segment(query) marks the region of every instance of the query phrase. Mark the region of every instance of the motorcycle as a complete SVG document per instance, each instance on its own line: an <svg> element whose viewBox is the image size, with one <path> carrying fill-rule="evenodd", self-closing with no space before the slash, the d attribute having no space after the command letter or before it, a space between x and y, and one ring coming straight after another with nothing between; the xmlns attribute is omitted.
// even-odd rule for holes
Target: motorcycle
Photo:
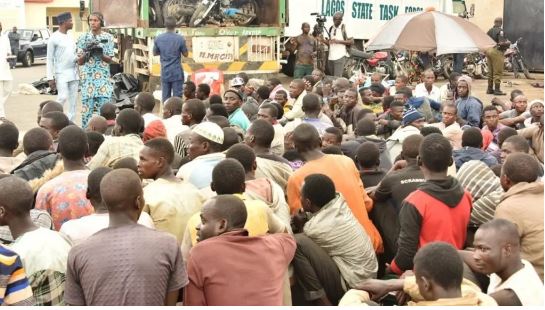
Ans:
<svg viewBox="0 0 545 310"><path fill-rule="evenodd" d="M466 54L464 58L463 64L463 68L462 72L474 78L478 79L488 76L488 66L485 55L477 52L477 53ZM445 58L443 62L443 75L446 77L450 75L453 71L453 58L454 57L450 56Z"/></svg>
<svg viewBox="0 0 545 310"><path fill-rule="evenodd" d="M522 71L527 79L532 79L527 66L522 56L518 47L518 45L522 40L522 36L513 43L510 46L504 53L505 59L505 64L504 62L505 68L509 71L513 71L515 78L519 78L519 72Z"/></svg>
<svg viewBox="0 0 545 310"><path fill-rule="evenodd" d="M345 66L343 76L349 78L357 74L362 73L367 74L377 72L383 75L387 75L391 79L395 79L396 74L394 71L394 65L388 52L378 51L380 52L370 53L352 48L350 51L350 57Z"/></svg>
<svg viewBox="0 0 545 310"><path fill-rule="evenodd" d="M207 20L213 19L211 20L221 23L226 19L232 20L236 25L245 26L253 22L257 17L258 8L256 0L202 0L195 8L189 22L189 27L194 27L198 26ZM179 0L170 0L173 1L181 1Z"/></svg>

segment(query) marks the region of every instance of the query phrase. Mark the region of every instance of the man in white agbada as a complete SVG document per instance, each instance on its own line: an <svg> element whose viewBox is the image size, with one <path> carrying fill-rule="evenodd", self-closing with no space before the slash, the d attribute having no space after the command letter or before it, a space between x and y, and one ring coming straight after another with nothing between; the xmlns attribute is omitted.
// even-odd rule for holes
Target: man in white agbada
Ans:
<svg viewBox="0 0 545 310"><path fill-rule="evenodd" d="M10 69L10 65L7 59L8 56L11 55L11 46L9 41L8 34L2 34L2 25L0 22L0 120L5 119L5 103L11 92L12 88L12 75Z"/></svg>
<svg viewBox="0 0 545 310"><path fill-rule="evenodd" d="M78 93L79 80L76 61L77 61L76 46L72 36L66 32L73 28L72 16L68 11L57 15L57 20L59 24L59 29L49 38L47 46L47 61L46 66L47 74L47 78L52 89L57 89L58 93L57 101L64 105L64 110L70 121L74 121L76 114L76 108Z"/></svg>

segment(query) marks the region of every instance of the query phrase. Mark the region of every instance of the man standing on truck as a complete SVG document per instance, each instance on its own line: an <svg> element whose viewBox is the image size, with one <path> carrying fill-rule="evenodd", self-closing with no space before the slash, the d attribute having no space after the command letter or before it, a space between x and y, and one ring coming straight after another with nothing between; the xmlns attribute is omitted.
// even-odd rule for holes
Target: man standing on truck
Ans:
<svg viewBox="0 0 545 310"><path fill-rule="evenodd" d="M154 55L159 55L161 66L162 100L163 104L169 98L173 96L182 97L184 74L181 62L181 55L188 57L188 50L186 46L185 39L180 35L175 33L176 21L174 17L170 16L165 18L166 33L160 34L155 40L153 51Z"/></svg>
<svg viewBox="0 0 545 310"><path fill-rule="evenodd" d="M12 88L12 76L9 64L7 60L7 56L11 55L11 49L9 39L7 34L2 34L2 25L0 21L0 121L5 119L5 114L4 105L11 92Z"/></svg>
<svg viewBox="0 0 545 310"><path fill-rule="evenodd" d="M110 80L110 65L114 52L113 36L110 34L101 30L104 25L104 18L101 12L93 12L89 17L88 21L91 31L80 36L77 43L78 63L80 65L82 106L82 128L86 128L89 120L95 112L98 114L103 105L110 102L112 98L113 86Z"/></svg>
<svg viewBox="0 0 545 310"><path fill-rule="evenodd" d="M73 23L71 13L65 12L57 15L57 20L60 28L52 34L47 44L47 77L51 89L58 89L58 94L57 101L64 105L64 110L70 121L75 121L76 109L79 82L79 78L77 72L77 63L76 46L72 36L67 34L68 30L73 29Z"/></svg>
<svg viewBox="0 0 545 310"><path fill-rule="evenodd" d="M310 25L306 22L302 24L302 34L296 37L292 37L290 40L290 46L288 49L291 53L296 52L296 63L294 71L294 79L300 79L307 75L311 75L313 71L314 67L314 60L316 49L315 39L309 35L310 29Z"/></svg>
<svg viewBox="0 0 545 310"><path fill-rule="evenodd" d="M345 24L342 23L343 17L343 12L336 12L333 16L333 21L334 25L330 27L329 32L330 39L326 42L329 46L328 67L329 74L338 77L342 77L346 61L349 56L348 50L354 42L352 38L347 35Z"/></svg>
<svg viewBox="0 0 545 310"><path fill-rule="evenodd" d="M15 68L17 60L17 56L19 51L19 47L20 35L17 31L17 27L14 26L12 30L8 35L11 47L11 52L15 57L16 58L11 61L11 69Z"/></svg>
<svg viewBox="0 0 545 310"><path fill-rule="evenodd" d="M487 61L489 65L487 94L502 95L506 95L500 89L501 82L504 66L504 53L511 43L506 37L502 28L503 19L501 17L497 17L494 21L494 26L486 33L497 43L495 47L490 48L486 51Z"/></svg>

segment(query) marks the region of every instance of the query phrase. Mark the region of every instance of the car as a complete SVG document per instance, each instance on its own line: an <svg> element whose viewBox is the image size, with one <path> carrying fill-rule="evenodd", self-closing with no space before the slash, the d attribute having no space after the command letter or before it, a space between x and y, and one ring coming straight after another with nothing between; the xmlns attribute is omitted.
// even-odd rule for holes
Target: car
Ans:
<svg viewBox="0 0 545 310"><path fill-rule="evenodd" d="M18 29L17 31L20 35L19 47L19 51L17 57L17 62L23 63L23 66L28 67L32 65L36 60L42 60L47 58L47 42L51 35L50 31L46 28L41 28L39 29Z"/></svg>

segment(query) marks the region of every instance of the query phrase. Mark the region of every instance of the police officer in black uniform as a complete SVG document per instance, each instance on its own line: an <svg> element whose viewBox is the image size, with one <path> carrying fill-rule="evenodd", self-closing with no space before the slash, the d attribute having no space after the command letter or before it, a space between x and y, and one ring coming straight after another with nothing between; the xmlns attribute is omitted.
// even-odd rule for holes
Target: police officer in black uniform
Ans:
<svg viewBox="0 0 545 310"><path fill-rule="evenodd" d="M511 42L506 39L502 26L503 20L501 17L497 17L494 21L494 26L486 33L497 43L496 46L491 48L486 51L487 61L489 66L488 77L488 83L487 94L502 95L506 95L500 89L501 82L504 66L504 51L510 46Z"/></svg>

